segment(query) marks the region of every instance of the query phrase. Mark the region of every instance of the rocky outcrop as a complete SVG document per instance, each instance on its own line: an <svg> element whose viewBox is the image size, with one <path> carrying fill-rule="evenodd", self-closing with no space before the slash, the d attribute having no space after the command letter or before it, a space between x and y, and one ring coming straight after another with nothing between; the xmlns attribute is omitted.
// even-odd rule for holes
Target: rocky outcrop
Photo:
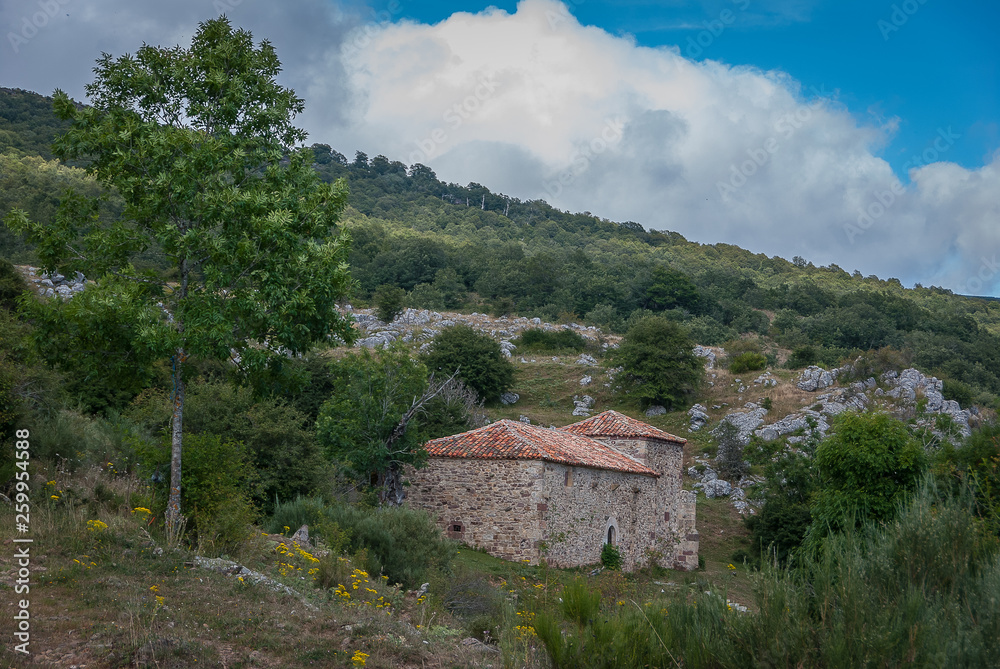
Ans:
<svg viewBox="0 0 1000 669"><path fill-rule="evenodd" d="M82 273L76 271L73 277L67 277L59 273L48 274L43 272L37 267L28 266L21 268L26 280L37 288L39 294L44 297L61 297L65 299L70 299L76 294L86 289L86 279Z"/></svg>
<svg viewBox="0 0 1000 669"><path fill-rule="evenodd" d="M836 369L828 371L815 365L811 365L802 371L796 384L798 388L807 391L812 392L830 387L835 383L836 379L842 370Z"/></svg>
<svg viewBox="0 0 1000 669"><path fill-rule="evenodd" d="M706 408L700 404L695 404L689 409L688 414L690 423L688 428L692 431L699 431L709 420L709 416L706 412Z"/></svg>
<svg viewBox="0 0 1000 669"><path fill-rule="evenodd" d="M737 437L740 443L745 446L749 443L751 434L764 422L764 418L768 413L767 409L763 408L752 402L747 402L744 407L744 410L728 413L720 422L720 426L724 423L732 424L737 430ZM719 435L719 425L712 432L713 435Z"/></svg>
<svg viewBox="0 0 1000 669"><path fill-rule="evenodd" d="M579 416L586 417L590 416L590 410L594 405L595 399L588 395L583 395L582 397L574 396L574 410L572 413L573 416Z"/></svg>
<svg viewBox="0 0 1000 669"><path fill-rule="evenodd" d="M693 350L694 356L705 358L705 369L714 369L717 358L716 353L711 349L700 345L696 345Z"/></svg>

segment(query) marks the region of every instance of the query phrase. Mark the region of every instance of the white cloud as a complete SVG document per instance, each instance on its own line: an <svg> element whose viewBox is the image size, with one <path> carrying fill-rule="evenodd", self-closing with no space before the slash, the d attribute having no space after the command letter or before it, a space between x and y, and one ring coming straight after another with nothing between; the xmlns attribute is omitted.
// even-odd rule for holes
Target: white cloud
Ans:
<svg viewBox="0 0 1000 669"><path fill-rule="evenodd" d="M457 14L435 26L409 23L385 25L347 67L351 82L368 101L353 119L348 135L370 152L433 166L445 180L476 181L520 198L544 197L555 206L677 231L697 241L734 243L767 254L801 255L818 264L835 263L845 268L965 291L979 269L984 249L999 249L997 161L976 171L937 161L914 170L911 185L903 187L886 162L875 155L899 123L892 118L881 126L863 125L829 91L805 91L785 73L685 59L677 49L652 49L579 23L555 0L523 0L513 15L496 9L479 14ZM1000 283L1000 272L982 281L983 292L993 292Z"/></svg>
<svg viewBox="0 0 1000 669"><path fill-rule="evenodd" d="M815 262L964 291L1000 293L1000 277L992 258L1000 254L999 155L975 171L946 163L947 149L924 153L904 186L878 155L900 122L865 113L863 124L828 91L808 91L784 73L685 58L680 49L638 47L634 40L581 24L556 0L523 0L512 15L494 8L478 14L459 13L435 25L395 21L397 15L354 15L323 0L278 4L254 0L225 0L232 22L273 43L285 67L281 80L306 99L306 114L298 121L310 131L310 141L326 142L350 156L354 150L432 166L443 180L478 183L524 199L543 196L555 206L677 231L696 241L734 243L768 255L801 256ZM218 13L208 0L181 0L167 4L109 0L100 3L54 0L63 10L15 53L5 40L0 66L0 84L50 93L57 85L79 98L101 50L117 55L134 50L141 44L187 44L198 23ZM37 0L11 0L0 5L0 27L13 31L40 6ZM808 14L811 2L780 5Z"/></svg>

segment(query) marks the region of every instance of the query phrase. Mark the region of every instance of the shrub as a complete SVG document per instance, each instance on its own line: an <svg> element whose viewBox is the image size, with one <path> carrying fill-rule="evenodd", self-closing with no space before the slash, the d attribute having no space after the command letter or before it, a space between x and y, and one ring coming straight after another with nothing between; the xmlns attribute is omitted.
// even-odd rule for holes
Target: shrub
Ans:
<svg viewBox="0 0 1000 669"><path fill-rule="evenodd" d="M17 270L7 259L0 258L0 309L4 309L10 311L14 311L17 306L16 300L22 293L28 289L27 284L20 273Z"/></svg>
<svg viewBox="0 0 1000 669"><path fill-rule="evenodd" d="M817 364L819 358L816 349L810 345L806 345L795 348L785 364L790 369L797 369L806 367Z"/></svg>
<svg viewBox="0 0 1000 669"><path fill-rule="evenodd" d="M184 419L185 434L208 434L244 444L246 454L257 471L252 497L261 508L268 510L276 498L287 500L313 491L329 474L305 415L279 398L255 398L250 389L220 382L193 382L188 385ZM125 414L143 425L153 433L169 426L171 408L167 393L155 390L144 391Z"/></svg>
<svg viewBox="0 0 1000 669"><path fill-rule="evenodd" d="M578 352L584 349L586 342L580 334L572 330L562 329L555 331L548 331L535 328L523 331L516 341L519 347L523 347L529 350L555 350L570 349Z"/></svg>
<svg viewBox="0 0 1000 669"><path fill-rule="evenodd" d="M950 379L944 379L942 393L945 399L957 401L962 407L969 407L974 403L977 393L971 386L964 382Z"/></svg>
<svg viewBox="0 0 1000 669"><path fill-rule="evenodd" d="M248 538L257 513L251 501L251 493L257 481L257 472L243 443L223 440L218 434L186 434L184 438L183 484L181 488L181 508L186 510L188 537L202 549L219 554L229 552ZM140 450L147 476L155 471L168 472L170 460L170 440L166 438L152 444L142 444ZM165 481L157 485L154 514L160 517L166 508L169 484Z"/></svg>
<svg viewBox="0 0 1000 669"><path fill-rule="evenodd" d="M449 376L458 369L458 376L466 386L475 390L481 400L488 403L498 401L501 394L507 391L513 383L514 375L514 368L511 362L503 356L499 344L487 335L478 333L467 325L457 325L442 330L432 341L431 348L425 359L427 367L439 375Z"/></svg>
<svg viewBox="0 0 1000 669"><path fill-rule="evenodd" d="M344 550L356 554L366 570L373 574L385 574L392 583L401 583L411 588L420 584L430 567L446 567L455 551L453 542L445 538L440 529L427 513L403 507L364 508L343 503L329 504L317 498L301 498L291 502L277 505L274 513L265 526L271 532L295 531L303 524L309 525L311 534L315 533L336 552Z"/></svg>
<svg viewBox="0 0 1000 669"><path fill-rule="evenodd" d="M602 547L600 559L603 566L608 569L613 570L619 570L622 565L622 557L618 547L610 543L605 543Z"/></svg>
<svg viewBox="0 0 1000 669"><path fill-rule="evenodd" d="M926 456L923 448L913 437L902 422L882 413L866 414L843 414L835 421L833 433L819 445L815 453L821 481L811 506L814 522L810 529L809 543L814 547L827 531L838 528L844 518L853 517L856 524L891 520L898 505L915 486L926 465Z"/></svg>
<svg viewBox="0 0 1000 669"><path fill-rule="evenodd" d="M738 355L731 359L729 363L729 371L736 373L741 373L749 371L757 371L765 369L767 365L767 357L761 353L747 352Z"/></svg>
<svg viewBox="0 0 1000 669"><path fill-rule="evenodd" d="M670 409L682 403L700 385L704 372L702 361L692 353L693 345L682 326L662 318L654 317L641 320L631 327L611 357L614 362L624 368L617 378L620 390L638 399L642 406L658 404Z"/></svg>
<svg viewBox="0 0 1000 669"><path fill-rule="evenodd" d="M376 289L373 298L377 318L386 323L391 323L404 309L404 301L407 293L400 287L388 284L383 284Z"/></svg>

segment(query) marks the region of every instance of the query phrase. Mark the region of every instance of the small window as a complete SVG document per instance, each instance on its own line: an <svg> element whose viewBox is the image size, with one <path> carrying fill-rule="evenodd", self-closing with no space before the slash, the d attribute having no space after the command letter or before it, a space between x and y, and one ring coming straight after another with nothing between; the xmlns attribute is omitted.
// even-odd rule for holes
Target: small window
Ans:
<svg viewBox="0 0 1000 669"><path fill-rule="evenodd" d="M565 479L564 483L566 487L571 487L573 484L573 474L572 469L567 469L565 473Z"/></svg>
<svg viewBox="0 0 1000 669"><path fill-rule="evenodd" d="M607 543L613 545L616 543L615 528L614 526L609 526L607 536Z"/></svg>
<svg viewBox="0 0 1000 669"><path fill-rule="evenodd" d="M455 532L462 532L462 525L460 524L453 524L452 527L452 531Z"/></svg>

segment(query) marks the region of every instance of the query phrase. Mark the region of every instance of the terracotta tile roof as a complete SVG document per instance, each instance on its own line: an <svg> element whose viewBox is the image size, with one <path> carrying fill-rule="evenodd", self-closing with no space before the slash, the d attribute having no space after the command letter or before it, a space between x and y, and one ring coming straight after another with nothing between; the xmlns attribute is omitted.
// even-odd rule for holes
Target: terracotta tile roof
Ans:
<svg viewBox="0 0 1000 669"><path fill-rule="evenodd" d="M582 421L560 428L561 430L575 434L593 437L649 438L685 444L687 440L666 432L613 410L608 410Z"/></svg>
<svg viewBox="0 0 1000 669"><path fill-rule="evenodd" d="M654 476L659 475L635 459L594 440L583 436L504 419L474 430L429 441L424 446L431 457L542 460L562 464L581 466Z"/></svg>

